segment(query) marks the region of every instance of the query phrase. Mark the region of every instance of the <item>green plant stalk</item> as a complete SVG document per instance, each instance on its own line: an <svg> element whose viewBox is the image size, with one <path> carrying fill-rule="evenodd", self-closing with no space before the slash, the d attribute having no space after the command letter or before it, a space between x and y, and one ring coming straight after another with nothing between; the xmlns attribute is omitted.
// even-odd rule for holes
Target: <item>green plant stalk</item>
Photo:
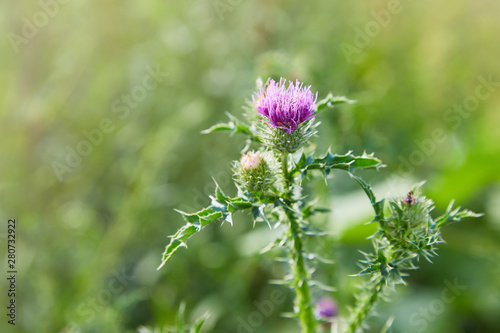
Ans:
<svg viewBox="0 0 500 333"><path fill-rule="evenodd" d="M284 152L283 152L281 156L281 158L282 170L285 183L285 189L284 194L287 198L288 197L290 190L290 176L288 170L288 153Z"/></svg>
<svg viewBox="0 0 500 333"><path fill-rule="evenodd" d="M362 325L366 317L371 311L377 302L382 291L385 285L385 279L381 277L379 281L372 281L373 287L368 290L364 297L360 299L351 317L350 323L348 328L347 333L355 333L358 327Z"/></svg>
<svg viewBox="0 0 500 333"><path fill-rule="evenodd" d="M303 333L315 333L316 324L311 303L309 284L309 275L306 268L303 253L303 245L299 226L293 211L286 209L286 213L289 224L289 232L288 236L291 244L290 249L290 253L293 278L293 284L296 296L296 305L298 308L298 317L301 324ZM288 201L292 201L290 193L291 193L290 182L288 170L288 153L282 153L281 159L284 179L285 183L284 199Z"/></svg>

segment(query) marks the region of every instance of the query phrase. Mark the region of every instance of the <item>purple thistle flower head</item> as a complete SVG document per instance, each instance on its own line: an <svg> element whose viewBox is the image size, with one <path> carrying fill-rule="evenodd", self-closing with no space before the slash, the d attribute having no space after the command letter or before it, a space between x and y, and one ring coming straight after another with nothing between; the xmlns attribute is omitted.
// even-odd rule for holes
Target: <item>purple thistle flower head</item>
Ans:
<svg viewBox="0 0 500 333"><path fill-rule="evenodd" d="M314 94L310 91L310 86L305 87L297 79L295 83L290 81L287 89L285 79L281 78L278 83L271 79L268 82L267 88L261 88L259 92L252 97L254 105L256 106L258 113L264 116L269 120L269 124L274 127L284 129L289 134L297 130L300 124L315 117L314 111L318 93Z"/></svg>

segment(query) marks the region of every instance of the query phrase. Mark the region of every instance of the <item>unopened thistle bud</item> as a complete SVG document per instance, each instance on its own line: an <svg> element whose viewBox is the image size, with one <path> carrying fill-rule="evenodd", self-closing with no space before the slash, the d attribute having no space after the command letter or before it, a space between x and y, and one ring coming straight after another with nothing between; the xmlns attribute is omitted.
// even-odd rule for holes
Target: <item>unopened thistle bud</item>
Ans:
<svg viewBox="0 0 500 333"><path fill-rule="evenodd" d="M263 169L263 163L265 163L263 157L258 154L251 151L244 155L242 157L240 161L241 168L246 172L250 173L255 171L260 168L261 169Z"/></svg>
<svg viewBox="0 0 500 333"><path fill-rule="evenodd" d="M242 156L239 162L236 163L235 172L236 180L241 188L251 193L262 192L268 189L275 181L271 167L264 157L258 152L254 152L250 151Z"/></svg>
<svg viewBox="0 0 500 333"><path fill-rule="evenodd" d="M257 126L259 129L261 140L272 149L280 152L293 153L305 144L310 136L315 134L313 123L316 115L314 112L318 93L313 94L309 87L305 87L297 80L294 84L291 80L286 88L286 80L282 79L278 83L271 79L252 98L258 114L262 117L262 123Z"/></svg>
<svg viewBox="0 0 500 333"><path fill-rule="evenodd" d="M433 202L423 196L418 196L418 188L410 191L405 197L390 200L388 206L390 214L386 220L386 235L391 243L396 244L406 249L410 248L417 251L417 247L421 247L421 245L426 243L429 236L429 228L431 228L434 222L430 214L433 209Z"/></svg>

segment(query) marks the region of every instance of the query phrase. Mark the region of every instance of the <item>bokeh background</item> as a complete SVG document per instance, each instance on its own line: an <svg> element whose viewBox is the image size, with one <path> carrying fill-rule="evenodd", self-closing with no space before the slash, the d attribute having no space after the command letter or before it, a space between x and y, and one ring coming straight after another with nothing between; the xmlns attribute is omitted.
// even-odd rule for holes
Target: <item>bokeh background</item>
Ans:
<svg viewBox="0 0 500 333"><path fill-rule="evenodd" d="M499 332L500 322L500 110L500 19L500 2L492 0L384 1L251 1L221 0L199 1L99 1L1 1L1 54L0 204L2 269L1 287L2 313L0 332L136 332L142 326L151 328L172 325L180 302L186 302L187 322L210 311L204 332L298 332L294 322L279 315L291 310L292 293L268 282L281 277L288 269L274 261L274 253L263 257L256 254L271 236L263 224L253 229L248 216L237 215L234 227L214 225L192 239L187 250L181 250L165 268L156 272L168 236L184 223L174 208L193 212L207 204L214 177L229 194L235 193L229 168L244 146L244 137L221 134L201 135L200 131L226 118L226 111L238 116L255 88L256 77L297 78L319 91L320 98L331 92L357 100L356 104L339 107L321 114L320 134L313 140L320 152L331 146L334 152L375 152L387 165L387 169L362 173L374 185L378 195L403 196L408 185L426 178L425 194L436 201L436 215L443 211L452 197L461 206L486 213L485 217L446 227L443 246L433 264L425 263L393 293L392 301L380 304L370 332L378 332L389 316L396 316L391 332ZM358 279L346 276L357 272L358 249L369 250L369 204L349 178L337 173L326 187L322 181L311 182L311 190L321 197L320 203L334 209L333 217L319 216L314 223L336 233L320 243L318 250L336 259L337 265L321 267L318 279L341 288L331 295L337 299L344 316ZM9 218L17 218L17 326L6 325L6 225ZM270 301L278 294L271 311L259 311L259 305ZM451 298L449 283L460 285Z"/></svg>

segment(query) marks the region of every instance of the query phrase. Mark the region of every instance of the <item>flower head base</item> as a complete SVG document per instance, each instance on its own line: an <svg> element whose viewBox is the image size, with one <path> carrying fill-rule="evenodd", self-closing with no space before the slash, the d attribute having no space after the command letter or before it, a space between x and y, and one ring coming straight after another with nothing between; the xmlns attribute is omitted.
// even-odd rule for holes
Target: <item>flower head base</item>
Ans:
<svg viewBox="0 0 500 333"><path fill-rule="evenodd" d="M235 181L239 184L240 188L254 194L265 191L270 188L276 179L273 170L262 154L258 152L254 152L250 151L242 156L238 163L237 161L234 169L235 173Z"/></svg>
<svg viewBox="0 0 500 333"><path fill-rule="evenodd" d="M314 111L316 107L317 94L312 94L310 87L305 87L297 80L294 84L291 80L286 88L286 80L282 79L278 83L271 79L267 83L265 87L261 87L258 92L252 98L261 121L257 125L259 132L259 136L264 144L276 151L280 152L293 153L305 144L310 136L315 134L313 122L316 115Z"/></svg>
<svg viewBox="0 0 500 333"><path fill-rule="evenodd" d="M252 97L254 103L257 109L258 113L267 118L268 122L271 126L285 130L287 134L291 134L292 132L297 130L299 125L315 117L314 111L318 92L314 96L309 87L303 87L303 84L296 80L295 84L289 80L289 85L286 89L286 80L282 79L278 83L270 79L266 88L260 88L260 92Z"/></svg>

